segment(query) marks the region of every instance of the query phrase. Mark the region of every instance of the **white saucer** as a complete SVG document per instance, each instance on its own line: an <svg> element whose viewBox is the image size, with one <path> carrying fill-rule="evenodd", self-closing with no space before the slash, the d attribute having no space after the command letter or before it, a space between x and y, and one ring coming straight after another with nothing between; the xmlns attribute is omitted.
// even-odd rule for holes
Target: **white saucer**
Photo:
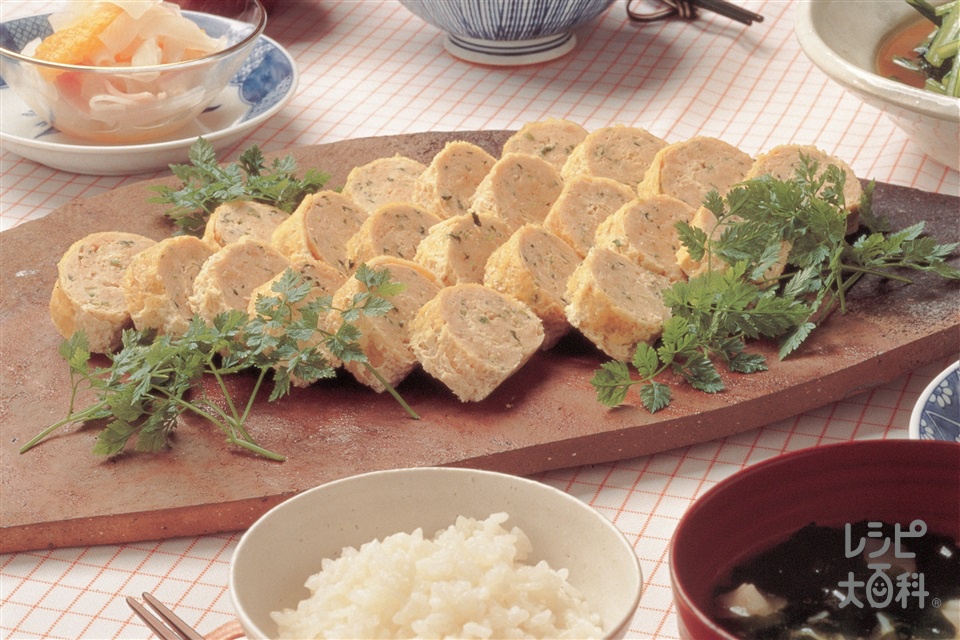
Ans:
<svg viewBox="0 0 960 640"><path fill-rule="evenodd" d="M204 137L216 149L228 146L280 110L292 97L300 78L294 60L282 47L269 37L261 36L247 60L215 102L190 125L156 142L132 145L103 145L80 140L56 131L33 113L5 83L0 82L0 148L58 170L91 175L127 175L165 169L171 164L188 163L188 151L198 136Z"/></svg>

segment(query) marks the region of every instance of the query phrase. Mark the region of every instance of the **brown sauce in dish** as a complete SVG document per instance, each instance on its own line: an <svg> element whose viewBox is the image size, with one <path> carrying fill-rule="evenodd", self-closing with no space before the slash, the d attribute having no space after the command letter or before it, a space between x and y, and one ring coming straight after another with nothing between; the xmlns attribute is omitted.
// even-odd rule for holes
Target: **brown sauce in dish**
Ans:
<svg viewBox="0 0 960 640"><path fill-rule="evenodd" d="M877 73L884 77L894 79L914 87L923 88L926 78L924 72L907 69L893 61L898 56L913 61L918 60L918 54L913 50L928 37L936 27L928 20L922 16L899 26L893 30L884 38L879 47L876 61Z"/></svg>

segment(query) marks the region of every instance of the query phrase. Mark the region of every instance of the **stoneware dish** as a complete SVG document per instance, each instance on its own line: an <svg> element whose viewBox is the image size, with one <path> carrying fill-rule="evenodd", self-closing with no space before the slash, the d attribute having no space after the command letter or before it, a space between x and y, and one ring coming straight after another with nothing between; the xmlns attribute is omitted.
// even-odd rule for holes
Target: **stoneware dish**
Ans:
<svg viewBox="0 0 960 640"><path fill-rule="evenodd" d="M533 549L527 563L545 560L555 569L569 569L569 582L581 591L591 608L600 614L606 638L622 638L638 605L642 586L639 561L629 542L607 519L577 498L540 482L501 473L468 469L425 467L372 472L330 482L292 497L266 513L241 537L231 562L229 584L233 604L247 638L272 638L278 634L270 612L294 607L311 593L303 586L308 576L319 571L322 558L336 558L344 547L355 547L400 532L410 533L421 527L425 539L454 523L458 515L482 519L500 511L510 515L504 527L517 526L528 535Z"/></svg>
<svg viewBox="0 0 960 640"><path fill-rule="evenodd" d="M454 56L475 63L505 66L532 64L555 59L569 52L577 44L574 29L596 18L608 9L614 0L471 0L400 0L401 4L426 22L445 32L444 47Z"/></svg>
<svg viewBox="0 0 960 640"><path fill-rule="evenodd" d="M902 523L905 527L917 519L926 522L927 531L960 539L960 443L897 439L854 441L799 450L752 465L717 484L696 500L678 524L669 551L672 588L681 638L699 640L736 640L713 619L712 591L732 567L783 540L810 523L839 527L862 520Z"/></svg>
<svg viewBox="0 0 960 640"><path fill-rule="evenodd" d="M960 168L960 99L909 86L877 74L876 58L880 45L891 32L920 17L919 13L903 0L892 0L881 2L874 0L801 0L797 7L795 26L796 34L803 51L820 70L869 105L882 111L914 141L921 150L935 160L954 169Z"/></svg>
<svg viewBox="0 0 960 640"><path fill-rule="evenodd" d="M194 22L212 38L224 38L224 48L208 55L183 62L137 66L85 66L38 60L22 53L25 48L53 33L49 15L31 16L8 21L0 25L0 85L8 84L38 117L59 131L78 139L111 144L143 144L161 139L189 125L218 97L250 54L266 27L267 13L258 0L244 0L235 2L207 3L203 6L223 13L183 11L182 15Z"/></svg>
<svg viewBox="0 0 960 640"><path fill-rule="evenodd" d="M925 440L943 440L960 444L960 361L952 364L935 377L919 396L911 415L909 426L909 433L911 438Z"/></svg>

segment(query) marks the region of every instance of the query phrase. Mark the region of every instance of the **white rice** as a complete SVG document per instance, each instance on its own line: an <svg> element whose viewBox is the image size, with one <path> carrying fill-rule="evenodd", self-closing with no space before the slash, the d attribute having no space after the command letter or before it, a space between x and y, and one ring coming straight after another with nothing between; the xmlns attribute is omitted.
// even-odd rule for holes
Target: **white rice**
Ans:
<svg viewBox="0 0 960 640"><path fill-rule="evenodd" d="M533 565L522 562L532 550L529 539L517 526L508 531L502 525L509 517L499 512L482 521L459 516L455 524L437 533L432 539L425 539L420 528L412 533L399 533L364 544L360 548L346 547L338 559L323 559L321 571L307 578L306 585L312 595L298 604L297 608L272 613L281 638L496 638L602 638L600 615L591 612L581 594L567 581L567 569L553 570L544 560Z"/></svg>

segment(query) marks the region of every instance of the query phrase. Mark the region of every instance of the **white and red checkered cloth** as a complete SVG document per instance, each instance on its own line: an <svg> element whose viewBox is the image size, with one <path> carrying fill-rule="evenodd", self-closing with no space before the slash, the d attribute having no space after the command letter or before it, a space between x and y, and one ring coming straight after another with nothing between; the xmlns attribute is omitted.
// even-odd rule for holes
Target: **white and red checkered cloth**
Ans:
<svg viewBox="0 0 960 640"><path fill-rule="evenodd" d="M230 160L253 143L268 151L358 137L436 130L510 129L547 117L567 118L591 129L613 124L638 125L671 142L700 134L718 137L754 154L782 143L813 144L846 160L860 177L956 195L960 192L960 174L925 157L885 116L845 92L806 60L793 34L795 2L784 0L741 0L741 4L766 18L750 27L708 13L692 23L678 20L641 25L628 21L624 0L577 33L578 47L565 57L541 65L513 68L475 66L451 57L443 48L441 34L392 0L276 0L266 32L296 58L301 82L288 106L221 156ZM677 638L667 559L668 544L677 522L694 499L717 482L745 466L784 452L835 441L907 436L907 423L914 401L929 381L947 364L946 358L872 391L740 435L646 457L543 474L537 477L593 505L616 524L634 545L643 567L645 590L628 638ZM34 551L0 556L0 638L144 638L150 635L122 599L149 590L206 634L234 619L227 589L228 566L239 533L123 545ZM74 198L92 195L168 172L126 177L97 177L59 172L0 149L0 228L7 229L41 217ZM2 0L1 20L54 10L63 3L34 0Z"/></svg>

